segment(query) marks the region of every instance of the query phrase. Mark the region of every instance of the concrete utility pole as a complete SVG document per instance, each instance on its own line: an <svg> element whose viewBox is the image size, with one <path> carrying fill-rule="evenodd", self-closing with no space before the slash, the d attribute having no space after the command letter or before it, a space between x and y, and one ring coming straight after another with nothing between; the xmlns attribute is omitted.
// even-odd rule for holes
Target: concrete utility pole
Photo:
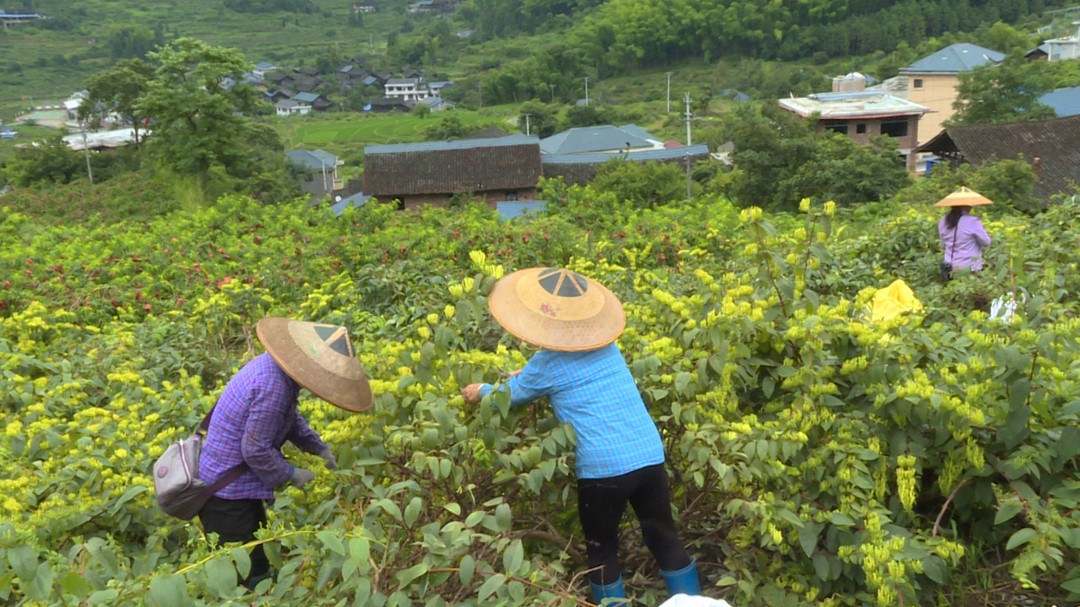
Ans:
<svg viewBox="0 0 1080 607"><path fill-rule="evenodd" d="M553 104L554 102L554 91L556 87L556 85L554 84L550 84L548 85L551 91L551 100Z"/></svg>
<svg viewBox="0 0 1080 607"><path fill-rule="evenodd" d="M685 113L687 133L687 146L691 146L691 128L690 123L692 115L690 108L691 99L688 91L684 96L684 100L686 105L686 109Z"/></svg>
<svg viewBox="0 0 1080 607"><path fill-rule="evenodd" d="M524 114L526 121L526 136L531 135L530 130L530 126L529 119L531 115L529 114Z"/></svg>
<svg viewBox="0 0 1080 607"><path fill-rule="evenodd" d="M666 93L667 101L667 112L670 113L670 79L673 72L665 72L667 79L667 95Z"/></svg>
<svg viewBox="0 0 1080 607"><path fill-rule="evenodd" d="M585 103L587 107L589 104L588 83L588 77L584 77L585 87Z"/></svg>
<svg viewBox="0 0 1080 607"><path fill-rule="evenodd" d="M482 107L482 81L478 81L479 93L479 107Z"/></svg>
<svg viewBox="0 0 1080 607"><path fill-rule="evenodd" d="M327 182L327 176L325 164L325 159L320 157L320 161L322 169L324 192L328 193L330 191Z"/></svg>
<svg viewBox="0 0 1080 607"><path fill-rule="evenodd" d="M687 197L687 202L690 203L691 201L691 156L689 152L687 152L686 157L686 175Z"/></svg>

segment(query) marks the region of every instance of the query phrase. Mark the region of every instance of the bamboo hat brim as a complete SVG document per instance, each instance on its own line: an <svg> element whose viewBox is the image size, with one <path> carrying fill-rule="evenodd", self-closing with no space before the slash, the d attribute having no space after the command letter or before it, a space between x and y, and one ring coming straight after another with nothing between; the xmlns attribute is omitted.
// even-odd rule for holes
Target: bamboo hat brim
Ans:
<svg viewBox="0 0 1080 607"><path fill-rule="evenodd" d="M489 295L489 306L496 321L509 333L535 346L554 351L584 351L598 349L615 341L624 330L626 322L625 312L619 299L609 290L598 282L565 269L531 268L514 272L498 281Z"/></svg>
<svg viewBox="0 0 1080 607"><path fill-rule="evenodd" d="M938 202L933 206L940 207L948 207L979 206L992 205L993 201L966 187L961 187Z"/></svg>
<svg viewBox="0 0 1080 607"><path fill-rule="evenodd" d="M300 321L277 317L265 317L257 323L256 330L258 338L269 354L287 374L299 384L324 400L342 409L352 412L362 412L370 409L373 403L373 397L367 377L357 358L346 328L341 326Z"/></svg>

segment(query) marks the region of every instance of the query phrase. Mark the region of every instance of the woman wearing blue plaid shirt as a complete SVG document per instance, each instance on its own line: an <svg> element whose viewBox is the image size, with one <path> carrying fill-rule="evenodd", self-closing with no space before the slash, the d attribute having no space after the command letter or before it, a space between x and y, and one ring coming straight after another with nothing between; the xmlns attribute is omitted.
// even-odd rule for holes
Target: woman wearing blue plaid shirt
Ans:
<svg viewBox="0 0 1080 607"><path fill-rule="evenodd" d="M489 305L496 320L510 333L540 348L524 368L507 381L512 406L522 405L547 396L558 421L572 425L576 436L575 453L579 511L587 547L592 595L596 604L607 598L626 598L618 559L618 526L629 502L641 525L644 541L658 562L670 593L701 594L697 568L679 538L672 515L662 441L615 341L625 326L625 315L618 299L602 285L568 270L535 268L512 273L496 284L489 297ZM462 390L465 401L476 404L494 388L488 384L471 384Z"/></svg>

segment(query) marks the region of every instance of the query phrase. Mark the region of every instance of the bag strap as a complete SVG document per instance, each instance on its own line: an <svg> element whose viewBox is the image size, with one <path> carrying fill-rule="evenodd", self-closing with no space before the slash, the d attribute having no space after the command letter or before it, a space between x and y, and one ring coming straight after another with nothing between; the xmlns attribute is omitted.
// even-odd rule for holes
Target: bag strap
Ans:
<svg viewBox="0 0 1080 607"><path fill-rule="evenodd" d="M203 494L207 500L217 492L223 489L249 470L249 466L246 462L243 462L230 469L221 477L206 489ZM216 408L216 404L206 415L199 426L199 430L206 434L209 427L213 413Z"/></svg>
<svg viewBox="0 0 1080 607"><path fill-rule="evenodd" d="M208 412L199 425L198 430L205 434L208 430L214 410L217 408L215 404Z"/></svg>
<svg viewBox="0 0 1080 607"><path fill-rule="evenodd" d="M950 265L951 265L955 255L955 250L956 240L959 230L960 225L960 221L963 217L961 216L957 221L957 223L954 229L954 236L950 253L949 257L950 257L949 261Z"/></svg>
<svg viewBox="0 0 1080 607"><path fill-rule="evenodd" d="M250 469L246 461L241 463L230 469L221 477L211 485L204 491L204 496L208 499L216 493L235 481L246 472Z"/></svg>

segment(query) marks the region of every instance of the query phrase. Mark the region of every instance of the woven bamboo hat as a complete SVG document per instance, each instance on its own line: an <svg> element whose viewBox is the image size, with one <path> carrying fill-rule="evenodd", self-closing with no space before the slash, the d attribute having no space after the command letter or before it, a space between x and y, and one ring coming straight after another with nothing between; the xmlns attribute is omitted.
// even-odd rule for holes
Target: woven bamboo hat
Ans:
<svg viewBox="0 0 1080 607"><path fill-rule="evenodd" d="M277 317L265 317L255 325L258 338L270 355L287 374L302 386L321 398L342 409L353 412L361 412L371 409L373 398L367 377L357 358L346 328L341 326L299 321Z"/></svg>
<svg viewBox="0 0 1080 607"><path fill-rule="evenodd" d="M935 204L936 207L952 207L992 205L993 201L966 187L961 187Z"/></svg>
<svg viewBox="0 0 1080 607"><path fill-rule="evenodd" d="M511 334L533 345L556 351L584 351L597 349L615 341L625 328L626 319L622 304L612 292L596 281L565 269L531 268L514 272L497 282L489 296L489 307L497 322Z"/></svg>

